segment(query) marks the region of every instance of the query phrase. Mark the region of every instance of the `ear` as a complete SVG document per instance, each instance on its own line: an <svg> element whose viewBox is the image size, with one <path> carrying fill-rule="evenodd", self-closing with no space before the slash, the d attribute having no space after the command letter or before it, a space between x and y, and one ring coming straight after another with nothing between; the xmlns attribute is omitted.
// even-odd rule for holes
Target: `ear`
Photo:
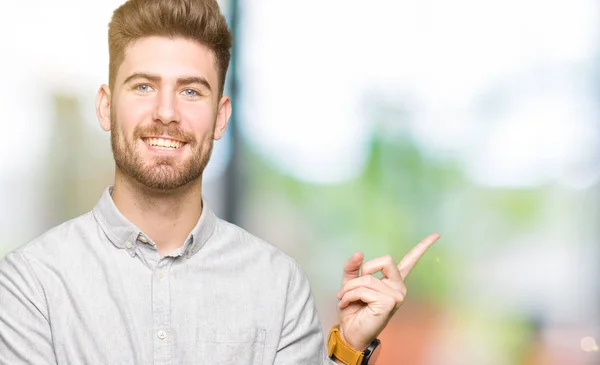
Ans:
<svg viewBox="0 0 600 365"><path fill-rule="evenodd" d="M217 140L221 139L224 134L232 112L231 102L229 96L223 96L220 101L218 106L216 122L213 139Z"/></svg>
<svg viewBox="0 0 600 365"><path fill-rule="evenodd" d="M103 83L99 89L97 94L96 103L96 111L97 117L103 130L107 131L111 131L111 115L110 111L111 107L111 93L109 87Z"/></svg>

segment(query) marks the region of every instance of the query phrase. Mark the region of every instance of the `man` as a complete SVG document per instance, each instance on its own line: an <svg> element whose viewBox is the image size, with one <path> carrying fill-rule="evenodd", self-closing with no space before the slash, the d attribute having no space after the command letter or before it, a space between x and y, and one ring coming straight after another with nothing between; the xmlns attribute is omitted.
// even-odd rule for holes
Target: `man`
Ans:
<svg viewBox="0 0 600 365"><path fill-rule="evenodd" d="M92 211L56 227L13 252L0 263L0 363L5 364L150 364L270 364L373 363L378 343L376 338L402 303L406 290L403 281L419 258L439 235L428 236L396 266L390 257L377 258L362 265L363 257L359 252L346 262L339 298L339 325L332 329L327 352L307 279L293 259L247 232L216 217L202 199L202 173L209 160L214 140L222 138L231 113L231 100L222 94L232 41L229 30L215 0L130 0L115 11L109 27L109 84L99 88L96 111L102 128L109 132L116 166L114 186L107 188ZM382 281L370 275L382 271Z"/></svg>

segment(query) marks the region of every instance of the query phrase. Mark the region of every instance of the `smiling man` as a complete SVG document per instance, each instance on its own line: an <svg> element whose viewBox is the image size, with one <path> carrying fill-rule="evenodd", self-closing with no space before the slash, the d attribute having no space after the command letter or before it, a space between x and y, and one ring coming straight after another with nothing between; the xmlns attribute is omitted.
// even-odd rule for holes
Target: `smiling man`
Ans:
<svg viewBox="0 0 600 365"><path fill-rule="evenodd" d="M357 365L374 363L379 343L376 338L402 303L406 292L404 280L418 259L439 236L434 233L414 248L398 265L387 255L364 263L362 253L355 254L344 267L338 307L340 324L332 329L326 346L306 276L293 259L255 236L216 217L202 199L202 174L210 158L213 142L222 138L231 114L231 101L222 93L233 39L215 0L130 0L115 11L109 27L109 84L99 87L96 113L103 129L109 131L116 167L114 185L107 188L92 211L56 227L6 256L0 264L0 364L189 364L307 364L340 363ZM382 280L371 275L382 271Z"/></svg>

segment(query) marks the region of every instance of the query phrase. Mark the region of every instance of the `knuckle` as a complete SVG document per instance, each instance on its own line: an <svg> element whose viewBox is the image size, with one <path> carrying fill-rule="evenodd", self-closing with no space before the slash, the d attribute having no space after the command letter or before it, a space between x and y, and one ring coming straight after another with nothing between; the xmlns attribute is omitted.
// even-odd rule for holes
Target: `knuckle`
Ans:
<svg viewBox="0 0 600 365"><path fill-rule="evenodd" d="M394 260L391 255L388 254L388 255L383 256L383 259L386 264L393 264L395 263Z"/></svg>
<svg viewBox="0 0 600 365"><path fill-rule="evenodd" d="M405 284L403 283L402 282L398 291L404 296L406 296L407 292L407 288Z"/></svg>
<svg viewBox="0 0 600 365"><path fill-rule="evenodd" d="M396 292L400 293L404 293L405 289L404 284L403 286L402 282L392 282L394 283L390 283L390 287Z"/></svg>
<svg viewBox="0 0 600 365"><path fill-rule="evenodd" d="M397 292L400 293L404 293L404 288L401 284L395 283L397 284L393 285L393 289Z"/></svg>
<svg viewBox="0 0 600 365"><path fill-rule="evenodd" d="M392 309L396 307L398 303L396 302L394 297L388 297L389 299L385 302L387 302L386 305L389 309Z"/></svg>
<svg viewBox="0 0 600 365"><path fill-rule="evenodd" d="M394 299L395 303L399 304L403 303L405 297L402 293L398 293L394 295Z"/></svg>

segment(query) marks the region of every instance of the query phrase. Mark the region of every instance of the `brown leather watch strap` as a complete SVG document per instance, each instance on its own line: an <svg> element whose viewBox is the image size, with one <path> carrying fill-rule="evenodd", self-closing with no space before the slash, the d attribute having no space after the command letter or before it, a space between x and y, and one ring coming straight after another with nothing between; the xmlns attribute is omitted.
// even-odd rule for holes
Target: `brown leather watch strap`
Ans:
<svg viewBox="0 0 600 365"><path fill-rule="evenodd" d="M332 356L348 365L361 365L364 356L362 352L355 349L343 341L340 334L339 329L339 325L334 325L331 329L329 334L328 345L328 354L331 359Z"/></svg>

